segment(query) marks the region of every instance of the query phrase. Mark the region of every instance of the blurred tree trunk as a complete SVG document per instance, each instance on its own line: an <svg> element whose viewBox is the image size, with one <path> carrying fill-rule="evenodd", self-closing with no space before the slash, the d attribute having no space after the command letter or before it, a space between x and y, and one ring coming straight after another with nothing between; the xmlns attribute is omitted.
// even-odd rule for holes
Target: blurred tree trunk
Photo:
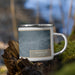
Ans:
<svg viewBox="0 0 75 75"><path fill-rule="evenodd" d="M64 12L62 6L61 0L59 2L59 4L60 10L62 18L61 22L62 21L63 28L63 32L65 35L64 27L65 29L64 17Z"/></svg>
<svg viewBox="0 0 75 75"><path fill-rule="evenodd" d="M49 8L50 12L49 19L49 25L50 23L54 24L53 18L52 15L52 2L54 1L50 0L50 8L49 6L50 10Z"/></svg>
<svg viewBox="0 0 75 75"><path fill-rule="evenodd" d="M37 0L37 8L36 19L36 24L39 24L39 1Z"/></svg>
<svg viewBox="0 0 75 75"><path fill-rule="evenodd" d="M75 41L75 12L74 15L74 24L71 35L69 36L69 40L73 41L74 39Z"/></svg>
<svg viewBox="0 0 75 75"><path fill-rule="evenodd" d="M74 22L73 31L71 31L75 33L75 14L74 17Z"/></svg>
<svg viewBox="0 0 75 75"><path fill-rule="evenodd" d="M69 11L68 16L67 28L67 38L68 36L69 32L68 34L69 27L69 24L71 16L72 8L73 0L71 0L71 3Z"/></svg>
<svg viewBox="0 0 75 75"><path fill-rule="evenodd" d="M17 27L15 14L15 9L14 4L14 0L10 0L10 8L12 16L12 20L13 30L14 36L17 41L18 38Z"/></svg>

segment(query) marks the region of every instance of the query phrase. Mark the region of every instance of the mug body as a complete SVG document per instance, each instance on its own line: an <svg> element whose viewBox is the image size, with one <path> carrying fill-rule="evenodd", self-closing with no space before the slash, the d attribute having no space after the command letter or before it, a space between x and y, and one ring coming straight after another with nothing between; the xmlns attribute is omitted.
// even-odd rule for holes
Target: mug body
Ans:
<svg viewBox="0 0 75 75"><path fill-rule="evenodd" d="M19 41L19 49L20 59L22 57L23 58L27 58L31 61L44 61L53 59L54 54L54 50L53 37L53 24L24 24L26 25L22 25L18 27L18 31Z"/></svg>

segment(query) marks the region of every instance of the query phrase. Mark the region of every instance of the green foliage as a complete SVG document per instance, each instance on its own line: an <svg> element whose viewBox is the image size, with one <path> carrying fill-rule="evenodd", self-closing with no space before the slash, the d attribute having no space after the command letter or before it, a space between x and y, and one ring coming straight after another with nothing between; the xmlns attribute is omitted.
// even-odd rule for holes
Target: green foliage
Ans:
<svg viewBox="0 0 75 75"><path fill-rule="evenodd" d="M64 65L64 67L62 69L55 73L57 74L54 75L75 75L75 62L70 64Z"/></svg>
<svg viewBox="0 0 75 75"><path fill-rule="evenodd" d="M68 41L68 45L66 50L61 54L57 57L60 61L61 59L61 63L64 64L68 62L74 61L75 59L75 41ZM62 40L61 44L55 44L55 52L57 52L61 50L64 46L64 42Z"/></svg>

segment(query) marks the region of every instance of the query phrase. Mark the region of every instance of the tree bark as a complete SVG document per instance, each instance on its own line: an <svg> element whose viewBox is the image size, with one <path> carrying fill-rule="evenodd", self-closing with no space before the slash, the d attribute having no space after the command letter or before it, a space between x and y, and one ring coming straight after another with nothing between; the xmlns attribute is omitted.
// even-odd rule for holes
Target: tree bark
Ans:
<svg viewBox="0 0 75 75"><path fill-rule="evenodd" d="M27 59L26 59L21 58L20 60L19 55L19 46L18 42L13 41L9 41L8 43L9 47L8 48L4 50L4 54L2 55L6 66L8 70L8 71L7 75L41 75L41 72L36 69L38 68L35 68L35 65Z"/></svg>

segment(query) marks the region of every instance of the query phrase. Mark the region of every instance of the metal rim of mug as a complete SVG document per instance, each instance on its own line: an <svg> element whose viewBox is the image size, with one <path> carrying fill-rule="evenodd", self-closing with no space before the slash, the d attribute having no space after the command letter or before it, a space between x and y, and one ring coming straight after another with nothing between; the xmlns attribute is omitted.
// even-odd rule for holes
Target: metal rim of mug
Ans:
<svg viewBox="0 0 75 75"><path fill-rule="evenodd" d="M19 25L19 27L51 27L55 25L52 24L22 24L24 25Z"/></svg>

